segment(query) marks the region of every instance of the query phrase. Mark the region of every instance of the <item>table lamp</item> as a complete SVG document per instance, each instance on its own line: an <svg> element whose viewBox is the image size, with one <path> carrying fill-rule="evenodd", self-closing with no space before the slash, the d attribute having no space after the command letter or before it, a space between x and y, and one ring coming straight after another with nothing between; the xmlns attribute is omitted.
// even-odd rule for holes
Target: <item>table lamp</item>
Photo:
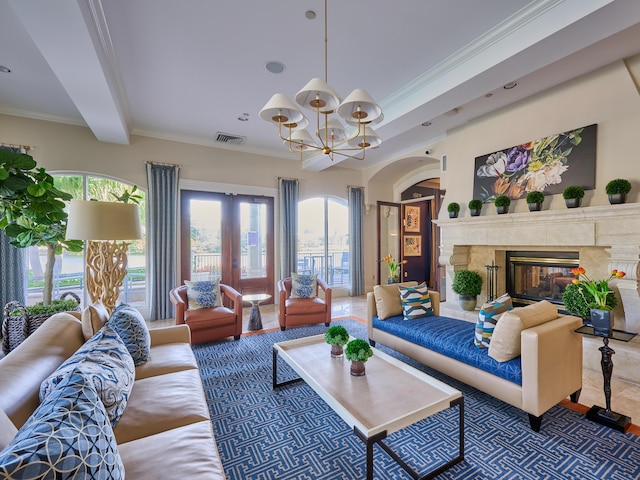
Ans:
<svg viewBox="0 0 640 480"><path fill-rule="evenodd" d="M120 240L129 240L142 238L138 205L130 203L72 200L70 204L66 235L66 239L87 240L85 278L87 291L91 302L100 300L110 313L114 310L120 292L120 288L127 274L127 250L130 242L116 242Z"/></svg>

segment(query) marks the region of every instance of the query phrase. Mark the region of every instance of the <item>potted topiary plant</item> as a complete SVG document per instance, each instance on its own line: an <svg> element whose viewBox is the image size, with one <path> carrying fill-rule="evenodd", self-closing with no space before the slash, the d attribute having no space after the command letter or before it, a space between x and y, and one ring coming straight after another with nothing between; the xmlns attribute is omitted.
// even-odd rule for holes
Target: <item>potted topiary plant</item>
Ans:
<svg viewBox="0 0 640 480"><path fill-rule="evenodd" d="M542 205L545 197L543 193L538 191L532 191L527 194L526 199L528 205L529 211L539 211L542 209Z"/></svg>
<svg viewBox="0 0 640 480"><path fill-rule="evenodd" d="M483 281L479 273L471 270L459 270L455 272L452 287L453 291L459 295L459 301L462 308L467 311L472 311L475 309L477 302L477 297L481 292Z"/></svg>
<svg viewBox="0 0 640 480"><path fill-rule="evenodd" d="M626 202L626 197L631 189L631 184L628 180L624 179L615 179L608 182L605 188L607 193L610 204L622 204Z"/></svg>
<svg viewBox="0 0 640 480"><path fill-rule="evenodd" d="M325 335L325 340L327 344L331 345L331 357L336 358L341 358L343 355L343 346L347 344L349 340L349 334L347 330L342 326L334 325L329 327Z"/></svg>
<svg viewBox="0 0 640 480"><path fill-rule="evenodd" d="M584 197L584 189L580 186L573 185L565 188L563 192L563 197L565 201L567 208L575 208L580 207L582 198Z"/></svg>
<svg viewBox="0 0 640 480"><path fill-rule="evenodd" d="M469 211L471 216L479 216L481 213L482 205L482 201L478 199L472 199L468 204Z"/></svg>
<svg viewBox="0 0 640 480"><path fill-rule="evenodd" d="M344 353L345 357L351 362L350 373L354 376L361 376L365 375L365 362L374 354L368 342L362 339L354 339L347 344Z"/></svg>
<svg viewBox="0 0 640 480"><path fill-rule="evenodd" d="M447 210L449 214L449 218L457 218L458 214L460 210L460 206L457 202L452 202L448 204L447 209Z"/></svg>
<svg viewBox="0 0 640 480"><path fill-rule="evenodd" d="M503 214L508 213L509 208L511 201L511 200L508 196L504 195L499 195L501 196L496 197L495 202L496 210L498 214Z"/></svg>

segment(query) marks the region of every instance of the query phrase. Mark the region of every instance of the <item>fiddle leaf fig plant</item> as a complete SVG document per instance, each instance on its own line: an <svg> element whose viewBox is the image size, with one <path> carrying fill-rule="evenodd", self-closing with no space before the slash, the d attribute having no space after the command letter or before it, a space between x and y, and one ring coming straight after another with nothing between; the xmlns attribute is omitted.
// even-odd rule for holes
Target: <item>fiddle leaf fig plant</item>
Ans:
<svg viewBox="0 0 640 480"><path fill-rule="evenodd" d="M65 202L71 200L71 195L56 188L52 176L47 173L44 168L37 168L37 163L30 155L0 149L0 228L12 239L9 243L18 248L26 248L32 246L42 246L47 248L47 260L44 278L43 303L48 306L51 302L55 256L66 249L75 253L83 250L83 242L79 240L66 240L65 235L68 215L65 209Z"/></svg>

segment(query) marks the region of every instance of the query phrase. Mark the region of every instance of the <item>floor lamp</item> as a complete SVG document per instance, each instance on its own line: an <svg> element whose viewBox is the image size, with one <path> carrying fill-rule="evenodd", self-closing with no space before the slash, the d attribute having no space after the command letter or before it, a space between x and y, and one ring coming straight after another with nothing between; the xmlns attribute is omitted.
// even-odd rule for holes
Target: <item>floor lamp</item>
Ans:
<svg viewBox="0 0 640 480"><path fill-rule="evenodd" d="M70 204L66 235L66 239L83 240L88 241L86 251L85 281L88 294L91 302L101 301L109 312L113 311L120 293L120 289L127 274L127 250L130 243L121 241L141 238L141 231L138 205L129 203L72 200Z"/></svg>

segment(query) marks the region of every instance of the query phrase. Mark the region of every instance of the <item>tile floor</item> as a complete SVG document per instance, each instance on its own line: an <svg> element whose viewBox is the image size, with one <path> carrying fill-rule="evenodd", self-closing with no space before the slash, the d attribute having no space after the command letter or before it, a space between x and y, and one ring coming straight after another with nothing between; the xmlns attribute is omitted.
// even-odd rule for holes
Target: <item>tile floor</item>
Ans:
<svg viewBox="0 0 640 480"><path fill-rule="evenodd" d="M619 379L615 377L615 366L612 381L611 406L613 410L631 417L635 425L640 425L640 385ZM579 400L581 404L589 407L595 404L603 406L605 402L603 390L602 372L585 369L583 373L583 386L581 395ZM334 298L332 304L332 318L343 317L352 315L364 320L366 316L366 303L365 296L359 297L344 297ZM263 326L263 331L280 327L277 316L279 307L273 305L264 305L260 307ZM244 311L243 320L243 332L253 334L256 332L248 332L248 324L251 307L246 307ZM173 320L161 320L150 323L150 328L156 328L173 324ZM613 361L615 365L615 355Z"/></svg>

